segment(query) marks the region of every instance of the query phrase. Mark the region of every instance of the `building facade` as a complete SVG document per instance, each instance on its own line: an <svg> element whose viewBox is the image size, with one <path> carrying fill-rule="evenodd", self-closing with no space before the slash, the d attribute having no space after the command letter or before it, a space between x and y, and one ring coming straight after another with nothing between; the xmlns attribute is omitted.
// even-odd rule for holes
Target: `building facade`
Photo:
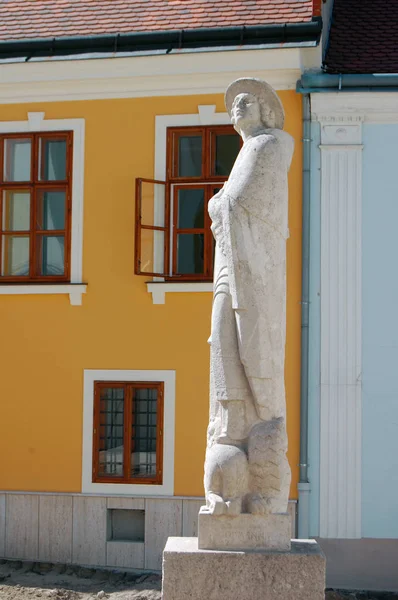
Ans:
<svg viewBox="0 0 398 600"><path fill-rule="evenodd" d="M155 570L160 569L162 549L168 536L196 534L196 516L203 499L203 467L208 415L208 343L212 297L212 243L205 204L227 176L240 145L224 107L223 90L238 76L263 77L278 90L286 112L286 128L297 144L289 176L288 304L287 312L286 381L290 465L292 469L291 508L294 532L299 458L302 144L301 139L301 95L294 90L303 63L312 62L319 34L311 2L305 2L306 14L290 16L292 23L316 23L318 32L283 49L265 42L246 48L204 48L199 51L130 51L125 55L85 52L82 44L79 56L48 56L48 47L12 45L21 33L3 34L0 94L1 273L2 373L0 381L4 429L0 442L3 459L0 468L0 556L9 558ZM262 24L265 18L260 12L252 17ZM31 37L40 38L33 21ZM53 34L62 37L53 19ZM35 56L24 62L29 49Z"/></svg>

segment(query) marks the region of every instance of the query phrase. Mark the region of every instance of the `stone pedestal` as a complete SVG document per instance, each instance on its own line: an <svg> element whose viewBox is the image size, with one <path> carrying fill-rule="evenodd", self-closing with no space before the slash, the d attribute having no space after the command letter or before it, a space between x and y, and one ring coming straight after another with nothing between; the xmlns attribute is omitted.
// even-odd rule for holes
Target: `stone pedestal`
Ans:
<svg viewBox="0 0 398 600"><path fill-rule="evenodd" d="M232 551L198 550L198 538L169 538L163 554L163 600L260 600L324 600L325 578L325 558L317 543L313 540L293 540L290 551L284 552L262 551Z"/></svg>
<svg viewBox="0 0 398 600"><path fill-rule="evenodd" d="M209 514L205 507L201 507L198 519L198 545L199 549L218 550L265 550L288 551L291 546L291 518L288 513L280 514L270 514L265 516L248 514L242 514L235 516Z"/></svg>

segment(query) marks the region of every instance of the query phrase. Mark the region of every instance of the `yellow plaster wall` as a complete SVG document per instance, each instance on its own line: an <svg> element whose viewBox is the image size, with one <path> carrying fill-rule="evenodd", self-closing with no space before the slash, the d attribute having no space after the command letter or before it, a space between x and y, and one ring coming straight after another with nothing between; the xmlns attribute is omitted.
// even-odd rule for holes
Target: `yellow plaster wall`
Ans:
<svg viewBox="0 0 398 600"><path fill-rule="evenodd" d="M1 377L0 384L2 433L0 437L0 489L9 490L69 492L81 492L83 377L83 369L176 369L175 495L203 495L202 479L208 409L208 344L211 304L211 294L168 294L165 305L153 305L151 295L146 292L145 278L133 275L134 185L135 177L153 177L155 114L196 113L198 104L216 104L218 111L224 111L222 95L81 101L0 106L0 120L27 120L27 112L44 111L47 119L82 118L86 119L86 152L84 208L84 281L88 283L88 292L81 307L70 306L68 296L0 296L1 343L0 348ZM301 98L293 92L280 92L287 114L286 129L296 138L296 150L290 174L290 238L288 244L288 310L286 380L288 409L289 456L293 474L291 497L296 498L299 431L300 274L301 256Z"/></svg>

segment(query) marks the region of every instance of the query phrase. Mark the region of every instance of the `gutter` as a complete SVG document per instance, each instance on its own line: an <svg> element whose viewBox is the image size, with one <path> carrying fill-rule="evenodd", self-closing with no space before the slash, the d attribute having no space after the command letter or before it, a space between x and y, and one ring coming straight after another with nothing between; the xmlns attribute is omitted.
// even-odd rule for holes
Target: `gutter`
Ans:
<svg viewBox="0 0 398 600"><path fill-rule="evenodd" d="M315 45L319 43L323 20L319 17L313 17L312 21L304 23L280 24L271 25L220 27L176 30L156 32L137 32L125 34L61 37L0 41L0 59L24 57L28 60L33 57L47 56L60 56L93 53L141 52L157 50L163 50L167 53L173 50L208 48L223 46L245 46L276 43L297 44L304 42L311 42Z"/></svg>
<svg viewBox="0 0 398 600"><path fill-rule="evenodd" d="M316 93L354 92L358 91L363 92L367 91L372 92L394 92L398 91L398 74L336 74L314 73L304 73L297 84L296 91L303 94Z"/></svg>

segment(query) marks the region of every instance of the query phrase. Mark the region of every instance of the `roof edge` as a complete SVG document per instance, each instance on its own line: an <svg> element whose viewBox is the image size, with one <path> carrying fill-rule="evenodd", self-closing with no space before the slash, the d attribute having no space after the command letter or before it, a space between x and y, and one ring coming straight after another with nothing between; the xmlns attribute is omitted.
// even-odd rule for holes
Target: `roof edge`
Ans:
<svg viewBox="0 0 398 600"><path fill-rule="evenodd" d="M319 42L322 29L322 19L319 15L310 21L299 23L271 24L252 26L240 26L217 28L205 28L147 32L137 32L126 34L60 37L0 41L0 59L24 57L28 60L33 57L50 56L62 56L78 54L131 52L157 50L163 50L167 53L175 49L195 49L225 46L246 46L271 43L284 43Z"/></svg>
<svg viewBox="0 0 398 600"><path fill-rule="evenodd" d="M366 91L398 91L398 74L336 74L314 73L304 73L301 78L297 83L296 91L299 93L316 93L339 92Z"/></svg>

